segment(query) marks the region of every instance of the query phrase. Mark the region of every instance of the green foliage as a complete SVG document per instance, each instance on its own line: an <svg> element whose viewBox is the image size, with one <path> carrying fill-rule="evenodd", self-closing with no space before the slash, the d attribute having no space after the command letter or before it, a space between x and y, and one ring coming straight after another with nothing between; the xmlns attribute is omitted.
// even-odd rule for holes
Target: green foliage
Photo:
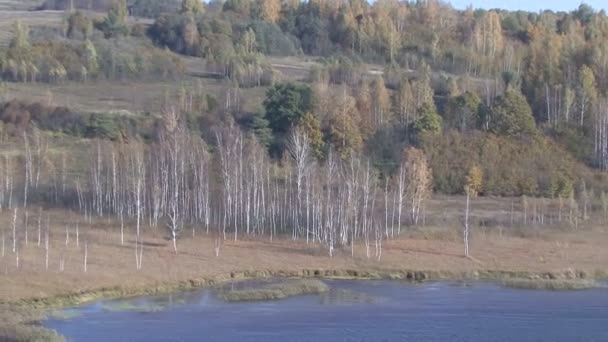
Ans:
<svg viewBox="0 0 608 342"><path fill-rule="evenodd" d="M29 27L20 21L13 22L13 36L9 43L9 47L7 53L7 57L16 61L20 60L24 60L29 58L30 49L29 32Z"/></svg>
<svg viewBox="0 0 608 342"><path fill-rule="evenodd" d="M416 133L420 135L425 134L436 134L441 132L443 120L438 114L434 104L425 103L418 109L418 119L414 123L414 129Z"/></svg>
<svg viewBox="0 0 608 342"><path fill-rule="evenodd" d="M479 119L481 100L477 94L469 92L467 92L459 96L455 97L449 99L445 110L444 121L447 127L462 130L460 131L465 131L476 128Z"/></svg>
<svg viewBox="0 0 608 342"><path fill-rule="evenodd" d="M234 12L240 14L244 16L248 16L250 15L251 5L251 1L247 0L226 0L224 3L222 10L225 12Z"/></svg>
<svg viewBox="0 0 608 342"><path fill-rule="evenodd" d="M581 3L578 9L574 12L574 16L584 24L586 24L590 22L595 12L593 8L589 5L585 3Z"/></svg>
<svg viewBox="0 0 608 342"><path fill-rule="evenodd" d="M584 119L589 117L592 112L591 108L597 99L598 95L596 79L594 73L592 69L586 65L583 65L580 70L579 75L578 95L580 103L580 108L581 112L580 123L581 127L585 123Z"/></svg>
<svg viewBox="0 0 608 342"><path fill-rule="evenodd" d="M91 41L87 39L84 43L83 49L84 55L85 64L82 66L87 69L89 74L95 77L99 71L99 62L98 58L97 51L94 45Z"/></svg>
<svg viewBox="0 0 608 342"><path fill-rule="evenodd" d="M120 137L121 132L117 121L113 118L111 114L95 114L90 116L85 129L85 136L90 137L97 137L105 139L116 140Z"/></svg>
<svg viewBox="0 0 608 342"><path fill-rule="evenodd" d="M319 10L318 5L313 2L306 2L299 9L295 22L294 32L292 32L300 41L303 51L308 54L315 55L328 55L335 48L329 38L330 26L329 20L319 15Z"/></svg>
<svg viewBox="0 0 608 342"><path fill-rule="evenodd" d="M238 45L239 52L243 54L255 54L258 50L257 41L255 32L250 28L241 34L241 38Z"/></svg>
<svg viewBox="0 0 608 342"><path fill-rule="evenodd" d="M126 22L128 14L126 0L115 0L112 5L106 17L100 22L96 23L96 28L103 32L105 37L109 38L128 35L129 29Z"/></svg>
<svg viewBox="0 0 608 342"><path fill-rule="evenodd" d="M11 101L0 107L0 121L10 126L19 130L24 130L30 128L33 124L38 128L43 130L67 134L78 137L96 138L116 140L126 136L142 135L145 134L146 125L132 117L118 113L78 113L64 107L56 107L46 106L39 103L27 104L15 101Z"/></svg>
<svg viewBox="0 0 608 342"><path fill-rule="evenodd" d="M563 124L550 130L548 133L574 157L579 160L583 161L589 165L592 165L594 161L592 157L593 155L593 136L585 132L585 129L575 124Z"/></svg>
<svg viewBox="0 0 608 342"><path fill-rule="evenodd" d="M184 28L188 20L187 16L176 14L165 14L158 17L157 19L148 31L148 34L152 40L162 47L167 47L176 52L181 53L186 53L186 44L183 36Z"/></svg>
<svg viewBox="0 0 608 342"><path fill-rule="evenodd" d="M250 130L254 133L260 143L268 148L272 143L274 138L272 130L270 129L268 120L265 117L263 113L259 112L255 112L251 117L247 125Z"/></svg>
<svg viewBox="0 0 608 342"><path fill-rule="evenodd" d="M141 44L135 37L120 37L111 41L103 39L99 39L92 41L88 39L81 43L75 44L70 42L53 40L49 41L38 41L30 45L21 38L15 38L11 48L7 52L7 57L2 69L3 76L15 81L28 82L39 81L57 83L66 80L86 81L90 79L103 78L111 79L166 78L173 78L183 74L184 68L180 60L170 52Z"/></svg>
<svg viewBox="0 0 608 342"><path fill-rule="evenodd" d="M204 3L199 0L182 0L181 9L181 13L184 13L194 15L199 15L204 13Z"/></svg>
<svg viewBox="0 0 608 342"><path fill-rule="evenodd" d="M321 159L323 156L325 147L325 143L323 139L323 134L321 130L321 124L318 118L313 115L312 113L308 112L303 116L299 125L307 135L310 141L312 153L317 159Z"/></svg>
<svg viewBox="0 0 608 342"><path fill-rule="evenodd" d="M374 166L378 169L381 174L390 175L396 172L402 158L402 151L409 145L409 141L403 139L405 136L403 130L396 128L390 129L380 129L365 142L365 155L370 158Z"/></svg>
<svg viewBox="0 0 608 342"><path fill-rule="evenodd" d="M351 154L359 152L363 144L361 135L352 117L348 115L348 113L343 111L339 111L330 117L329 122L329 130L328 139L330 144L335 150L341 159L345 160L351 156Z"/></svg>
<svg viewBox="0 0 608 342"><path fill-rule="evenodd" d="M206 95L207 110L210 112L214 112L217 110L218 106L218 100L214 97L211 95Z"/></svg>
<svg viewBox="0 0 608 342"><path fill-rule="evenodd" d="M517 76L514 72L506 71L501 74L501 75L505 88L505 89L509 90L517 81Z"/></svg>
<svg viewBox="0 0 608 342"><path fill-rule="evenodd" d="M538 134L532 113L532 111L525 98L521 93L509 89L503 96L497 98L492 109L492 119L490 123L490 129L493 133L509 136L527 136L532 137Z"/></svg>
<svg viewBox="0 0 608 342"><path fill-rule="evenodd" d="M292 83L281 83L275 85L268 89L264 102L265 112L265 117L274 136L273 144L270 151L276 156L281 156L285 148L285 143L287 135L292 129L299 125L306 112L309 112L312 107L311 99L312 92L309 86Z"/></svg>
<svg viewBox="0 0 608 342"><path fill-rule="evenodd" d="M554 177L555 181L555 187L551 193L547 194L550 197L554 197L569 198L574 192L574 186L572 180L565 176L561 174L556 177Z"/></svg>
<svg viewBox="0 0 608 342"><path fill-rule="evenodd" d="M311 107L311 90L309 86L292 83L281 83L275 85L268 90L264 101L264 105L266 112L266 118L269 122L269 126L275 134L282 135L288 133L294 127L298 125L305 113L310 111Z"/></svg>
<svg viewBox="0 0 608 342"><path fill-rule="evenodd" d="M259 54L250 54L246 55L235 55L230 58L228 65L229 67L226 76L235 81L242 87L267 86L272 84L274 79L274 72L270 63L266 60L264 56Z"/></svg>

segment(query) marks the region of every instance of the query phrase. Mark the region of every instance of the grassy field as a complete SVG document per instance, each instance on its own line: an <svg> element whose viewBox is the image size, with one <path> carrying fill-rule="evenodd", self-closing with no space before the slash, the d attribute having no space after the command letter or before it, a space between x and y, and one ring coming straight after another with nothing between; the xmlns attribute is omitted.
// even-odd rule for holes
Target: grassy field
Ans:
<svg viewBox="0 0 608 342"><path fill-rule="evenodd" d="M0 0L0 10L4 11L8 11L27 10L34 8L44 3L44 0Z"/></svg>
<svg viewBox="0 0 608 342"><path fill-rule="evenodd" d="M29 102L37 102L48 103L50 98L50 102L57 106L65 106L76 111L87 112L103 112L125 110L136 112L158 112L165 98L176 100L180 87L198 87L196 78L187 77L183 80L171 81L153 81L147 82L127 81L123 82L115 81L101 81L86 83L69 82L58 85L52 85L41 83L11 83L7 85L7 90L4 96L8 100L14 99ZM247 111L259 110L265 94L266 88L250 88L241 90L244 99L243 108ZM221 80L201 79L200 81L204 93L215 97L221 103L227 83Z"/></svg>

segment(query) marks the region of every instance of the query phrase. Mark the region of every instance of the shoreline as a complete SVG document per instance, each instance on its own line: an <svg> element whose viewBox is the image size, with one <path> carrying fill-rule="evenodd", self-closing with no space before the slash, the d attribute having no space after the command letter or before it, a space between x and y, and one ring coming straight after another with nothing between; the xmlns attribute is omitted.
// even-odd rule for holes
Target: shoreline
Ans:
<svg viewBox="0 0 608 342"><path fill-rule="evenodd" d="M304 269L300 271L277 271L269 270L232 272L211 277L204 277L170 283L157 283L137 287L127 286L106 287L46 297L25 299L0 303L0 307L8 308L14 317L12 322L4 323L14 325L9 331L16 331L13 336L4 336L0 333L0 339L31 340L32 336L46 340L62 341L63 337L55 331L45 328L41 324L52 311L67 309L103 300L124 299L142 296L163 295L178 292L217 287L231 282L240 281L272 279L308 279L331 280L355 280L359 281L378 280L418 282L439 281L481 281L496 282L506 287L509 281L524 281L530 284L542 284L547 282L586 283L608 278L608 273L599 270L590 274L584 271L568 270L553 272L540 272L492 270L480 270L468 272L399 270L388 271L384 270L324 269ZM551 290L576 290L576 287L548 288ZM0 324L0 332L8 330ZM549 290L544 287L537 287L537 289Z"/></svg>
<svg viewBox="0 0 608 342"><path fill-rule="evenodd" d="M235 281L240 281L274 279L309 279L332 280L399 280L413 282L442 281L479 281L502 282L508 280L550 281L577 281L584 280L589 281L600 280L608 278L608 272L597 270L591 273L584 271L568 269L561 271L533 272L527 271L481 270L460 272L429 270L393 270L371 269L365 270L343 269L304 269L300 271L275 270L253 271L237 271L212 277L195 278L183 281L160 283L136 287L130 286L101 287L97 289L73 292L45 297L34 297L27 299L0 302L0 305L8 305L20 307L27 306L33 309L52 309L83 305L94 301L111 299L126 298L149 295L159 295L196 289L211 288Z"/></svg>

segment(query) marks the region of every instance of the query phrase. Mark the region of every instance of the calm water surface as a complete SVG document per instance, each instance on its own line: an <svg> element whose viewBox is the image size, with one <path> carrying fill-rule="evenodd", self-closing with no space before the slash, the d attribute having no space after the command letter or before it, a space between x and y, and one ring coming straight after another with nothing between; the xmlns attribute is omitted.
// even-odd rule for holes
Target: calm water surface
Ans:
<svg viewBox="0 0 608 342"><path fill-rule="evenodd" d="M608 341L608 290L600 289L570 292L556 292L506 289L498 285L485 283L436 283L414 284L392 281L326 281L332 289L329 294L320 296L301 296L278 301L247 303L226 303L212 290L204 290L163 297L148 297L116 301L103 301L87 306L66 310L64 319L52 319L45 322L45 326L55 329L70 341L309 341L527 341Z"/></svg>

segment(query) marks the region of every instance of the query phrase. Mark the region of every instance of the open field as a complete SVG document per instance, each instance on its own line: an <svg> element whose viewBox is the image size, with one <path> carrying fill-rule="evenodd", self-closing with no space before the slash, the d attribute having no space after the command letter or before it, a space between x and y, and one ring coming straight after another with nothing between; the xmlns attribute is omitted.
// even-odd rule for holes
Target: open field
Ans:
<svg viewBox="0 0 608 342"><path fill-rule="evenodd" d="M0 10L5 11L28 10L36 7L42 4L45 0L0 0Z"/></svg>
<svg viewBox="0 0 608 342"><path fill-rule="evenodd" d="M197 81L193 78L188 78L184 80L172 81L153 81L147 82L127 81L123 82L101 81L84 84L71 82L58 85L52 85L40 83L9 83L4 97L8 100L19 100L27 102L37 102L48 103L50 98L50 102L57 106L65 106L75 111L88 112L102 112L124 110L135 112L158 112L166 96L171 100L175 99L179 90L182 86L189 87L197 87ZM245 99L243 103L244 109L252 111L260 109L265 94L266 88L252 88L241 90ZM223 80L201 79L203 92L214 97L221 101L226 84Z"/></svg>
<svg viewBox="0 0 608 342"><path fill-rule="evenodd" d="M60 29L66 12L60 11L32 11L22 10L18 11L14 10L5 10L0 7L0 47L7 47L13 35L13 31L12 27L15 21L18 20L29 26L31 30L42 28Z"/></svg>

